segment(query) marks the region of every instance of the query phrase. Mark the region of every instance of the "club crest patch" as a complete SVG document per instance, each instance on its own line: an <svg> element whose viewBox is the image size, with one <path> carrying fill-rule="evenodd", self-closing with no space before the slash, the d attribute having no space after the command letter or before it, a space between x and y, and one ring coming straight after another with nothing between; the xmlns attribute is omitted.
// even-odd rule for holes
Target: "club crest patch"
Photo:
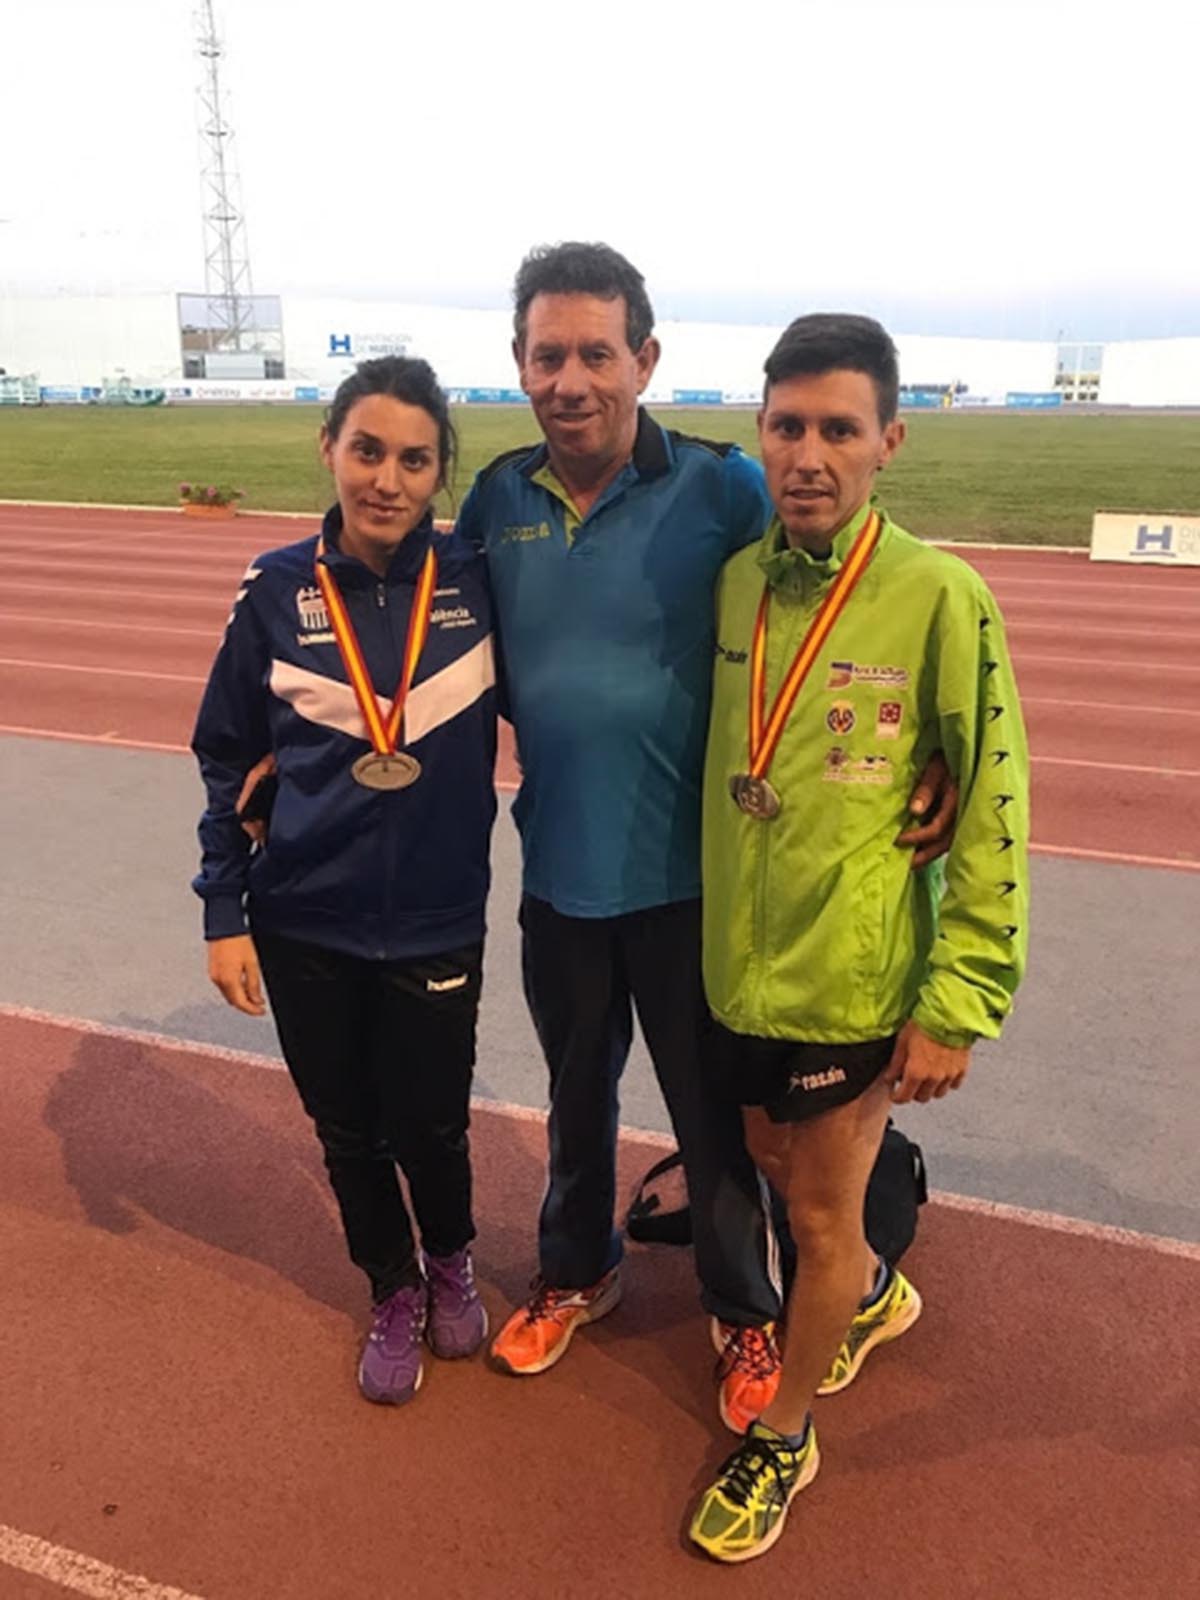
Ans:
<svg viewBox="0 0 1200 1600"><path fill-rule="evenodd" d="M826 724L830 732L843 737L854 729L856 719L853 703L843 700L836 700L826 715Z"/></svg>

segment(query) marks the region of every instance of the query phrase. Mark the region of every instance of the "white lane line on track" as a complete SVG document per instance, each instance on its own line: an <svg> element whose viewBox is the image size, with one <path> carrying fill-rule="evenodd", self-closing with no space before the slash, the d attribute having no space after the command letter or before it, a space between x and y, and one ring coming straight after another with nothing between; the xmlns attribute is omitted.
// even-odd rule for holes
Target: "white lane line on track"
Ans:
<svg viewBox="0 0 1200 1600"><path fill-rule="evenodd" d="M201 1598L168 1584L161 1584L142 1576L123 1571L96 1559L0 1523L0 1563L95 1600L197 1600Z"/></svg>
<svg viewBox="0 0 1200 1600"><path fill-rule="evenodd" d="M1088 700L1053 698L1021 695L1021 707L1036 705L1093 709L1103 711L1125 711L1136 712L1139 716L1147 714L1158 715L1200 717L1200 709L1183 708L1170 706L1148 706L1142 703L1126 702L1097 702Z"/></svg>
<svg viewBox="0 0 1200 1600"><path fill-rule="evenodd" d="M1079 758L1069 758L1040 755L1034 755L1030 758L1032 763L1147 775L1190 778L1200 778L1200 769L1178 769L1166 767L1103 762Z"/></svg>
<svg viewBox="0 0 1200 1600"><path fill-rule="evenodd" d="M0 667L55 671L96 676L109 676L150 681L203 685L208 680L202 676L162 673L104 666L89 666L0 657ZM1030 759L1034 763L1091 768L1108 771L1172 777L1200 777L1200 770L1105 762L1034 754Z"/></svg>
<svg viewBox="0 0 1200 1600"><path fill-rule="evenodd" d="M14 658L0 657L0 667L87 674L93 676L108 676L155 681L204 685L208 681L205 676L188 675L154 672L103 665L85 665Z"/></svg>
<svg viewBox="0 0 1200 1600"><path fill-rule="evenodd" d="M1133 614L1140 620L1150 617L1169 616L1176 618L1200 618L1200 601L1192 605L1167 604L1153 605L1140 601L1132 608L1118 600L1083 600L1072 598L1069 602L1055 596L1039 597L1020 596L1011 598L1005 602L1004 613L1006 620L1011 620L1017 611L1027 608L1056 609L1060 614L1073 616L1079 613Z"/></svg>
<svg viewBox="0 0 1200 1600"><path fill-rule="evenodd" d="M1144 1249L1193 1261L1200 1262L1200 1244L1149 1234L1033 1209L932 1189L929 1195L930 1201L952 1210L1003 1221L1008 1221L1049 1231L1088 1238L1104 1242Z"/></svg>
<svg viewBox="0 0 1200 1600"><path fill-rule="evenodd" d="M34 510L62 509L101 513L130 512L157 516L165 514L184 522L178 504L161 506L127 505L102 502L67 502L0 499L0 507L13 507ZM319 521L319 513L260 510L239 510L235 518L228 519L233 523L247 517L270 519L306 520ZM1037 549L1053 547L1029 547ZM217 531L231 531L223 528ZM1001 548L1022 548L1014 546Z"/></svg>
<svg viewBox="0 0 1200 1600"><path fill-rule="evenodd" d="M112 735L100 735L0 723L0 734L49 739L65 742L79 742L106 746L188 754L191 750L188 746L119 737ZM1033 755L1030 762L1168 777L1200 777L1200 771L1096 762L1086 760ZM520 782L501 780L495 784L496 790L506 793L516 792ZM1153 862L1159 865L1158 858L1114 856L1107 859ZM187 679L182 681L203 683L204 679ZM64 670L89 671L93 669L72 668ZM1033 845L1035 849L1048 849L1052 847ZM157 676L152 674L128 674L135 676Z"/></svg>
<svg viewBox="0 0 1200 1600"><path fill-rule="evenodd" d="M66 630L85 628L102 630L203 638L216 644L220 634L220 628L204 629L89 619L0 611L0 621L26 622L41 625L54 625Z"/></svg>
<svg viewBox="0 0 1200 1600"><path fill-rule="evenodd" d="M1066 592L1090 595L1101 592L1127 597L1132 593L1142 595L1178 600L1182 593L1186 599L1194 592L1200 597L1200 579L1197 580L1197 590L1181 590L1178 586L1092 582L1077 579L1041 578L1021 578L996 575L988 580L993 590L1000 594L1009 589L1033 587L1050 591L1057 597ZM1042 603L1040 597L1031 597L1027 603ZM1073 597L1068 604L1073 605L1077 603ZM1014 597L1014 603L1021 597Z"/></svg>
<svg viewBox="0 0 1200 1600"><path fill-rule="evenodd" d="M0 723L0 736L7 735L34 739L87 744L101 747L140 750L177 755L191 755L191 749L186 745L126 738L111 734L101 735L5 724ZM497 780L494 786L498 792L506 794L516 793L520 785L517 781Z"/></svg>
<svg viewBox="0 0 1200 1600"><path fill-rule="evenodd" d="M198 604L220 605L223 597L226 610L231 606L238 581L235 577L232 581L219 579L213 581L213 595L193 594L196 585L192 584L183 589L165 590L144 589L129 583L120 587L103 587L89 583L83 586L69 582L52 587L42 583L3 580L4 591L32 592L43 595L59 592L68 593L80 599L89 599L102 596L120 598L130 610L143 600L163 600L177 603L193 601Z"/></svg>
<svg viewBox="0 0 1200 1600"><path fill-rule="evenodd" d="M953 1209L984 1214L1051 1231L1086 1235L1131 1247L1200 1260L1200 1244L1029 1209L943 1191L931 1191L931 1200ZM43 1011L0 1001L0 1016L192 1055L279 1072L286 1071L281 1058L245 1051ZM510 1119L545 1125L547 1114L542 1110L472 1095L472 1106ZM622 1125L619 1130L621 1136L659 1149L673 1148L675 1142L669 1135Z"/></svg>
<svg viewBox="0 0 1200 1600"><path fill-rule="evenodd" d="M1182 641L1194 646L1200 636L1200 629L1131 628L1127 627L1110 628L1101 623L1082 623L1079 630L1102 631L1109 640L1137 638ZM1060 636L1071 623L1073 613L1070 608L1064 608L1062 616L1055 622L1036 622L1006 617L1005 626L1010 634L1041 632L1049 632Z"/></svg>
<svg viewBox="0 0 1200 1600"><path fill-rule="evenodd" d="M1025 662L1050 663L1091 668L1109 668L1121 671L1150 671L1173 677L1183 674L1200 673L1200 664L1188 665L1181 662L1153 660L1147 661L1131 661L1108 658L1098 659L1088 656L1075 656L1027 652L1022 650L1013 650L1014 664L1019 668ZM1111 635L1109 640L1114 640L1117 636Z"/></svg>
<svg viewBox="0 0 1200 1600"><path fill-rule="evenodd" d="M5 724L0 724L0 734L73 743L80 743L117 748L144 750L177 754L190 754L190 748L186 745L124 738L113 735L102 735Z"/></svg>
<svg viewBox="0 0 1200 1600"><path fill-rule="evenodd" d="M1142 855L1052 844L1030 843L1030 851L1035 854L1100 861L1115 864L1166 868L1186 872L1200 872L1200 860Z"/></svg>

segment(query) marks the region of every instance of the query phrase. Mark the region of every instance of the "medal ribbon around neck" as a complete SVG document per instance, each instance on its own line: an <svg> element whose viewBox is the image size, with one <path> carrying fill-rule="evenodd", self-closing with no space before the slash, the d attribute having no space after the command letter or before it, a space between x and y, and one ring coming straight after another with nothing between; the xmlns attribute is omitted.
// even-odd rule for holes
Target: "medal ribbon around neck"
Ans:
<svg viewBox="0 0 1200 1600"><path fill-rule="evenodd" d="M315 568L316 578L326 606L340 654L355 695L374 750L382 756L396 753L408 693L430 626L432 603L437 581L437 560L432 546L428 549L417 584L408 626L401 675L386 722L381 715L372 683L367 671L357 636L334 577L322 561L325 548L323 535L318 538Z"/></svg>
<svg viewBox="0 0 1200 1600"><path fill-rule="evenodd" d="M765 777L786 723L806 677L866 569L882 532L882 519L873 509L848 553L803 640L768 713L766 703L766 648L770 585L765 585L756 618L751 648L749 774L754 780Z"/></svg>

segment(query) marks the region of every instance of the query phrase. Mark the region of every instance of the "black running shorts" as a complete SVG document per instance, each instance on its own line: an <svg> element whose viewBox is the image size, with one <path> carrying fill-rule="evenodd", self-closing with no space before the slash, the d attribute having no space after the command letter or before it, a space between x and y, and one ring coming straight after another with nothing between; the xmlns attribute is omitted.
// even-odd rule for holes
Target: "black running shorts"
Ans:
<svg viewBox="0 0 1200 1600"><path fill-rule="evenodd" d="M897 1036L851 1044L825 1044L736 1034L714 1020L705 1040L712 1074L722 1090L742 1105L763 1106L772 1122L783 1124L803 1121L857 1099L874 1083L891 1059Z"/></svg>

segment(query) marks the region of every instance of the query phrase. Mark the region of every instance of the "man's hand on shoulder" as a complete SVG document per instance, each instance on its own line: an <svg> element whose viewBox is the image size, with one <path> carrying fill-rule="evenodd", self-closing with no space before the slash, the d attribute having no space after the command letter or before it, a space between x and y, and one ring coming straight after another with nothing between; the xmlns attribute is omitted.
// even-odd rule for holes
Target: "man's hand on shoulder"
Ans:
<svg viewBox="0 0 1200 1600"><path fill-rule="evenodd" d="M909 811L919 821L900 834L895 841L898 847L913 848L912 867L915 871L948 852L953 841L957 816L959 792L942 752L938 750L932 754L909 801Z"/></svg>
<svg viewBox="0 0 1200 1600"><path fill-rule="evenodd" d="M941 1098L950 1090L960 1087L968 1071L970 1047L953 1047L942 1044L927 1034L914 1021L909 1021L898 1035L892 1058L884 1073L885 1081L892 1083L892 1103L902 1104L914 1101L925 1103L932 1099Z"/></svg>

